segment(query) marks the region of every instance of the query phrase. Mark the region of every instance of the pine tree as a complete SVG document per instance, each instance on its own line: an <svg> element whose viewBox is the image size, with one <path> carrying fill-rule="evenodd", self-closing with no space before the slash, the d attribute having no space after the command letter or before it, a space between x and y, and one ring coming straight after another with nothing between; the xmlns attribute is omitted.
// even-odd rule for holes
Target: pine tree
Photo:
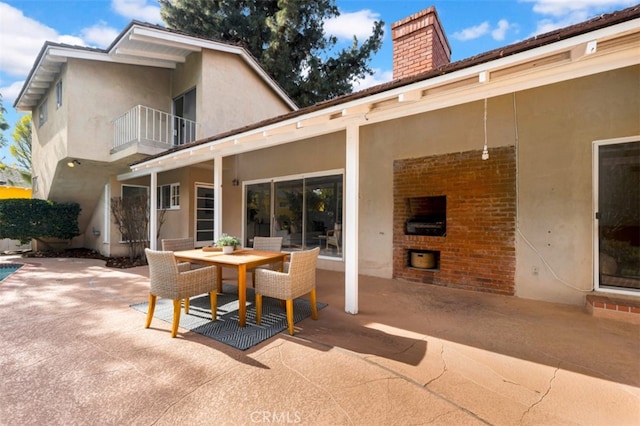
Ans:
<svg viewBox="0 0 640 426"><path fill-rule="evenodd" d="M374 23L371 36L360 45L355 35L350 47L337 50L337 38L324 33L324 20L340 15L334 0L159 0L162 18L168 27L199 36L242 45L251 53L299 106L306 106L352 92L354 81L374 73L368 65L371 58L381 47L384 23L380 20Z"/></svg>

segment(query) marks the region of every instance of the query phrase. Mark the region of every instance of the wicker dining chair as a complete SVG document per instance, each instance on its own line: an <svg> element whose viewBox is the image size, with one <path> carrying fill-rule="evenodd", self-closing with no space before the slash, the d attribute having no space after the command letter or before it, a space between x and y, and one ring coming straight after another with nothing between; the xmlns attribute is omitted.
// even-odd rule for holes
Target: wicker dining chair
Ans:
<svg viewBox="0 0 640 426"><path fill-rule="evenodd" d="M256 277L255 291L256 321L257 325L261 324L262 304L262 297L266 296L286 301L286 311L289 335L294 335L293 306L293 300L308 293L310 297L310 301L312 312L312 317L315 321L318 317L316 302L316 270L317 260L320 247L309 250L292 252L290 256L290 262L286 262L284 266L285 272L280 272L267 269L257 269L255 273Z"/></svg>
<svg viewBox="0 0 640 426"><path fill-rule="evenodd" d="M210 304L213 322L217 319L217 289L216 266L209 266L191 270L188 263L177 263L172 251L156 251L146 248L145 252L149 266L150 285L149 304L145 327L149 329L154 313L157 296L173 300L173 317L171 337L176 337L180 316L181 300L206 293L210 296ZM188 314L188 301L185 305L185 313Z"/></svg>
<svg viewBox="0 0 640 426"><path fill-rule="evenodd" d="M162 239L161 242L162 247L162 251L174 251L189 250L194 249L195 245L194 244L194 240L191 238L176 238L172 239Z"/></svg>
<svg viewBox="0 0 640 426"><path fill-rule="evenodd" d="M194 242L192 238L186 237L188 238L184 238L162 239L161 241L162 251L176 251L189 250L194 249ZM204 266L200 264L188 262L183 262L186 264L191 266L185 270L200 268ZM184 299L185 308L185 312L189 313L188 312L189 308L189 298Z"/></svg>
<svg viewBox="0 0 640 426"><path fill-rule="evenodd" d="M253 239L253 249L267 251L280 252L282 248L283 237L265 237L255 236ZM280 269L280 262L278 263L270 264L247 270L247 272L252 272L252 284L255 288L255 269L268 269L275 270Z"/></svg>

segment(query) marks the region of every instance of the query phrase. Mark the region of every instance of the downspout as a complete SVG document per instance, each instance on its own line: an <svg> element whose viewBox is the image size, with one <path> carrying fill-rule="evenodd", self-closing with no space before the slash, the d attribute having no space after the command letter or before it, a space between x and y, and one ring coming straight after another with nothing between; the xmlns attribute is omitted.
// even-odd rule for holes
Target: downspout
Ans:
<svg viewBox="0 0 640 426"><path fill-rule="evenodd" d="M348 123L346 129L345 188L345 215L343 229L343 245L345 260L345 312L352 314L358 314L358 274L359 252L358 248L359 238L359 227L358 223L359 203L359 123Z"/></svg>

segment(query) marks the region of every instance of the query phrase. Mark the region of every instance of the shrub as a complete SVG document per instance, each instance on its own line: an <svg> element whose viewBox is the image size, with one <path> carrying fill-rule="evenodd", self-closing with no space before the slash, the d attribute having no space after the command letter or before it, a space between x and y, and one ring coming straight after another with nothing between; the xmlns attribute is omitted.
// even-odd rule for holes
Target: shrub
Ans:
<svg viewBox="0 0 640 426"><path fill-rule="evenodd" d="M0 201L0 238L6 238L18 240L23 244L28 242L32 239L52 238L69 239L80 235L78 221L78 217L81 210L78 203L59 203L38 199L8 199Z"/></svg>

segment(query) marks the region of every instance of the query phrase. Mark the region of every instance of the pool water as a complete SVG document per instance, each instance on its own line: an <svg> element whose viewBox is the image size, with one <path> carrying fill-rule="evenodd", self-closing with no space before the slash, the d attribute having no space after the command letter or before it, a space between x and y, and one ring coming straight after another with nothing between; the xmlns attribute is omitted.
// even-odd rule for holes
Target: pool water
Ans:
<svg viewBox="0 0 640 426"><path fill-rule="evenodd" d="M10 275L18 270L22 265L20 264L0 264L0 282L2 281Z"/></svg>

